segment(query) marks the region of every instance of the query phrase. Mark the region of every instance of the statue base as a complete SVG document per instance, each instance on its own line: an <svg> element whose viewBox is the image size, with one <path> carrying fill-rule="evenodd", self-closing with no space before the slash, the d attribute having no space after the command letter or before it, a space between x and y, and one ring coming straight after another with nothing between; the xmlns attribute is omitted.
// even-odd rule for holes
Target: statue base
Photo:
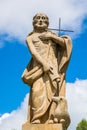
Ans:
<svg viewBox="0 0 87 130"><path fill-rule="evenodd" d="M58 124L25 124L22 126L22 130L63 130L62 124L60 123Z"/></svg>

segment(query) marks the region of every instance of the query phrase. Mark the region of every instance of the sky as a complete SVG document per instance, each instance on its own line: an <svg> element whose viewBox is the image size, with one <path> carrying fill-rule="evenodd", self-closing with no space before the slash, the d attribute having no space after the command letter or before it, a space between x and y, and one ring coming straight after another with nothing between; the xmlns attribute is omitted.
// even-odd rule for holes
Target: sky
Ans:
<svg viewBox="0 0 87 130"><path fill-rule="evenodd" d="M61 16L61 28L63 29L67 29L75 31L72 33L61 33L61 35L68 35L71 37L73 46L72 54L69 66L68 67L66 75L66 84L67 92L66 90L67 95L68 105L71 118L71 122L70 126L68 130L72 130L71 129L75 130L77 125L83 118L87 119L87 79L87 37L87 1L85 0L52 0L45 1L47 0L31 0L33 1L25 0L0 0L0 130L12 130L14 129L21 130L21 128L22 124L26 121L27 117L27 107L29 96L30 87L23 83L21 77L22 74L24 70L31 58L31 55L26 45L26 44L25 40L27 35L33 30L32 23L32 19L35 14L39 12L45 13L49 16L50 23L49 27L52 28L58 28L59 24L59 19ZM59 32L54 32L57 33Z"/></svg>

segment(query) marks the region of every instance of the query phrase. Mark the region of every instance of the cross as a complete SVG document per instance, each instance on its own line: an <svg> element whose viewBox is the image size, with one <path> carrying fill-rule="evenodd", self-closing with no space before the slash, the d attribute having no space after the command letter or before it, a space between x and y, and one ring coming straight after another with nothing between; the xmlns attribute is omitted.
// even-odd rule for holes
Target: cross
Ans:
<svg viewBox="0 0 87 130"><path fill-rule="evenodd" d="M75 32L71 30L67 30L61 29L61 18L59 18L59 29L48 28L51 30L54 30L59 32L59 37L62 30L63 33L64 32Z"/></svg>
<svg viewBox="0 0 87 130"><path fill-rule="evenodd" d="M75 32L71 30L67 30L61 29L61 18L59 18L59 29L48 28L51 30L58 31L58 33L59 31L58 36L60 36L61 31L64 32ZM58 54L58 60L60 57L60 51ZM59 65L58 66L58 74L59 72ZM57 63L59 64L59 62Z"/></svg>

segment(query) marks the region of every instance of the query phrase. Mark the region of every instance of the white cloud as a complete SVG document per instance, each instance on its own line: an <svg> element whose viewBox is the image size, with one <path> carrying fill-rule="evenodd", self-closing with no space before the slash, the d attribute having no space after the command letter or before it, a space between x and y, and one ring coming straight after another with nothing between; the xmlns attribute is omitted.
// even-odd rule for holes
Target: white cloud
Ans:
<svg viewBox="0 0 87 130"><path fill-rule="evenodd" d="M54 28L58 28L58 20L60 16L62 19L62 26L65 28L69 28L75 31L74 35L75 34L80 32L78 31L81 31L81 28L84 17L87 15L87 0L65 0L50 0L35 0L31 1L27 0L0 0L0 33L6 33L14 37L24 40L26 35L30 32L32 31L32 17L38 12L43 12L47 14L49 16L50 20L50 26Z"/></svg>
<svg viewBox="0 0 87 130"><path fill-rule="evenodd" d="M76 127L79 122L84 118L87 119L87 80L76 80L76 82L74 83L67 83L67 93L68 105L71 119L71 123L69 129L67 130L76 130ZM0 121L0 130L10 130L16 128L14 129L21 130L22 124L26 121L27 117L27 107L29 95L27 94L25 98L23 103L22 103L21 107L14 111L10 113L5 113L5 114L1 116Z"/></svg>
<svg viewBox="0 0 87 130"><path fill-rule="evenodd" d="M6 113L3 115L2 116L0 119L0 124L3 122L1 121L9 117L11 115L8 113Z"/></svg>
<svg viewBox="0 0 87 130"><path fill-rule="evenodd" d="M16 129L17 130L21 130L22 124L26 121L27 117L28 102L29 94L27 94L25 98L23 103L21 105L19 109L18 107L18 109L11 112L12 113L7 113L3 114L0 118L0 130L11 130Z"/></svg>
<svg viewBox="0 0 87 130"><path fill-rule="evenodd" d="M75 129L77 125L83 118L87 119L87 80L76 80L76 82L74 83L67 83L67 96L69 107L69 109L71 117L71 124L69 129L71 130L71 129L75 130Z"/></svg>

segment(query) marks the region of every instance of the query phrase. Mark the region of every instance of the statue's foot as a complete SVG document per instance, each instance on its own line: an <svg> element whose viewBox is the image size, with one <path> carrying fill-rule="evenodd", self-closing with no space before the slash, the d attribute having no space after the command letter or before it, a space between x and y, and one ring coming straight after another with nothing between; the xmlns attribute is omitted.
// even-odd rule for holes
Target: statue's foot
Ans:
<svg viewBox="0 0 87 130"><path fill-rule="evenodd" d="M51 118L48 123L49 124L53 124L53 120Z"/></svg>
<svg viewBox="0 0 87 130"><path fill-rule="evenodd" d="M65 121L65 119L60 119L60 123L64 123Z"/></svg>
<svg viewBox="0 0 87 130"><path fill-rule="evenodd" d="M54 118L54 123L58 123L58 119L56 118Z"/></svg>
<svg viewBox="0 0 87 130"><path fill-rule="evenodd" d="M40 124L40 120L38 119L36 120L35 120L31 123L34 124Z"/></svg>

